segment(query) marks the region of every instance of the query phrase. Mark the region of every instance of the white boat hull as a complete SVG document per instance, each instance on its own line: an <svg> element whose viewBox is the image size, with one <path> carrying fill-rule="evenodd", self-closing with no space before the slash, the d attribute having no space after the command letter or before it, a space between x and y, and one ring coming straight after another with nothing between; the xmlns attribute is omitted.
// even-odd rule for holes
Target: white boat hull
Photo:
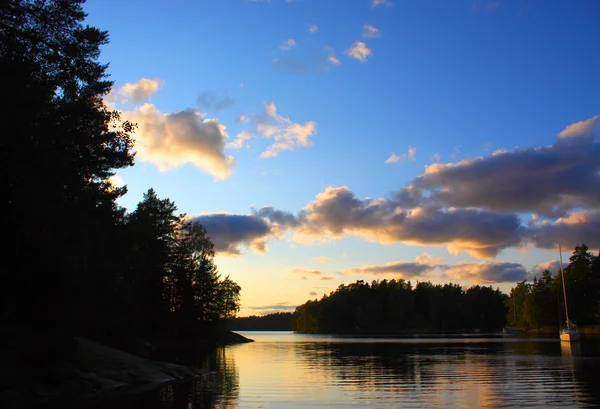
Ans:
<svg viewBox="0 0 600 409"><path fill-rule="evenodd" d="M576 332L566 332L560 334L560 340L564 342L574 342L579 341L579 334Z"/></svg>

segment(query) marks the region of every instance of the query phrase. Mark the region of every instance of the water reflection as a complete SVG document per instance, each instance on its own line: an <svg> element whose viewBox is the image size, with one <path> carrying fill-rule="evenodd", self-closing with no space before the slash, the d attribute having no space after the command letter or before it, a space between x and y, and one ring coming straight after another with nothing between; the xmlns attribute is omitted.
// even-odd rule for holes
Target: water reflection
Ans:
<svg viewBox="0 0 600 409"><path fill-rule="evenodd" d="M223 348L206 359L202 364L213 373L190 384L165 387L144 405L130 405L125 407L173 409L194 408L266 408L351 407L355 408L488 407L600 407L598 365L600 361L598 343L564 345L554 339L443 339L377 340L253 333L256 343Z"/></svg>
<svg viewBox="0 0 600 409"><path fill-rule="evenodd" d="M565 342L561 342L561 352L564 358L565 357L576 357L581 356L582 353L581 348L581 343L579 342L571 343Z"/></svg>

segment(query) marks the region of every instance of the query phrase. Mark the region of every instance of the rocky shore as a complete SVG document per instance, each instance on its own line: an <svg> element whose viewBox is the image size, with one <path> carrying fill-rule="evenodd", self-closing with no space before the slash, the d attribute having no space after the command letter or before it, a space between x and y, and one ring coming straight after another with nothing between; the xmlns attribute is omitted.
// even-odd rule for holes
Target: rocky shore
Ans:
<svg viewBox="0 0 600 409"><path fill-rule="evenodd" d="M92 340L70 336L65 344L65 339L61 340L59 349L53 350L53 356L47 353L52 346L40 345L41 352L13 343L4 342L2 350L3 365L0 371L0 408L9 409L68 407L67 402L78 401L83 405L104 399L151 390L167 383L185 381L207 373L193 367L147 359L116 349L108 347ZM224 333L219 336L221 345L248 342L252 341L236 333ZM24 356L23 349L29 349L29 355Z"/></svg>

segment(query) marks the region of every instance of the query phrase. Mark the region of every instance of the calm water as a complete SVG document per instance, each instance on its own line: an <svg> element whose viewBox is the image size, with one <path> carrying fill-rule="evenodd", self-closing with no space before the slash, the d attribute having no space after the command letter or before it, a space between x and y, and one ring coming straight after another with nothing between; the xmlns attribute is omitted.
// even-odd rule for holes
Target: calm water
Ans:
<svg viewBox="0 0 600 409"><path fill-rule="evenodd" d="M123 403L123 407L166 408L315 408L323 407L358 408L464 408L487 407L521 408L526 407L600 407L600 341L583 342L575 350L555 339L530 339L491 337L378 339L304 335L281 332L240 332L257 342L222 348L204 362L204 366L212 370L212 374L185 385L168 386L159 391ZM111 405L116 409L121 405Z"/></svg>

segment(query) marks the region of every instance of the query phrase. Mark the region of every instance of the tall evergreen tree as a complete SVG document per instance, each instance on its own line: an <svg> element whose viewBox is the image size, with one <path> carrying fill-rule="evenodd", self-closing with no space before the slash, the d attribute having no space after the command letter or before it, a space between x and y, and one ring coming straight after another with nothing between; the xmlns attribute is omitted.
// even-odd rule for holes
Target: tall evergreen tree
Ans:
<svg viewBox="0 0 600 409"><path fill-rule="evenodd" d="M147 334L164 325L169 309L166 288L169 267L173 256L172 252L176 239L176 233L180 220L180 216L176 215L177 208L171 200L159 198L153 189L149 189L144 195L136 210L127 216L127 223L129 234L130 248L129 257L127 263L128 268L124 277L125 297L130 304L129 309L132 313L132 328L139 328L141 335Z"/></svg>
<svg viewBox="0 0 600 409"><path fill-rule="evenodd" d="M3 123L16 125L0 142L0 160L3 170L0 174L0 208L2 228L10 242L0 274L3 283L1 317L8 320L50 326L83 326L89 315L100 316L96 302L105 298L113 280L111 270L99 255L113 247L105 242L123 213L114 202L126 189L112 187L108 180L115 170L132 165L131 141L132 124L121 121L118 113L108 110L102 99L109 91L112 84L106 77L106 66L98 62L100 47L108 41L108 33L82 24L85 16L79 0L8 0L0 4L0 77L7 79L4 84L5 99L0 114Z"/></svg>

